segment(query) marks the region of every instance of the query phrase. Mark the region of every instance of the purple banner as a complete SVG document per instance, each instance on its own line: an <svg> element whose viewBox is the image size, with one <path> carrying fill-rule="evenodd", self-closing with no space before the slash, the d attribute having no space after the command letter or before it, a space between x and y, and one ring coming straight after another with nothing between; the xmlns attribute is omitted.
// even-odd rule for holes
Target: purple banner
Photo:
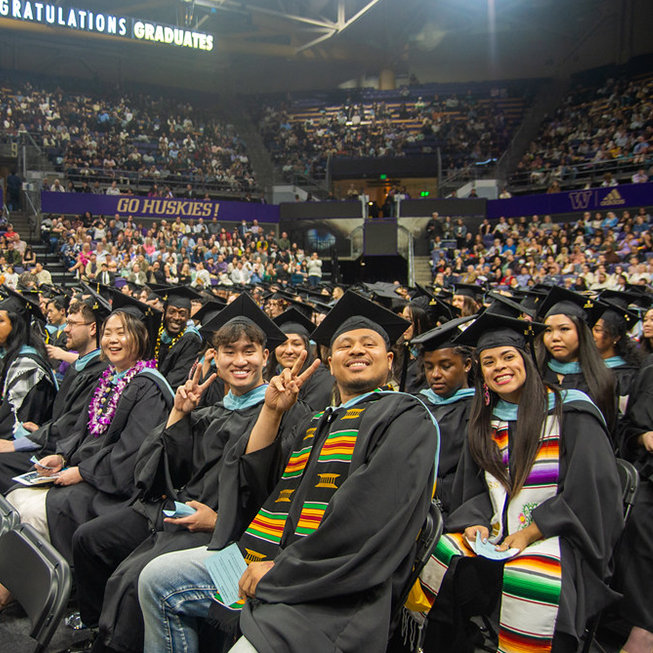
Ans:
<svg viewBox="0 0 653 653"><path fill-rule="evenodd" d="M649 206L653 204L653 183L639 183L558 193L520 196L508 199L487 200L487 218L530 216L534 214L556 214L589 211L602 211L644 206Z"/></svg>
<svg viewBox="0 0 653 653"><path fill-rule="evenodd" d="M120 195L116 196L79 193L60 193L42 191L41 196L42 213L78 215L88 211L95 215L113 216L117 214L124 217L164 219L170 221L179 216L184 220L195 220L202 218L208 222L215 217L219 220L239 222L244 219L249 222L256 218L259 222L279 223L279 206L245 202L202 200L192 200L181 198L162 198Z"/></svg>

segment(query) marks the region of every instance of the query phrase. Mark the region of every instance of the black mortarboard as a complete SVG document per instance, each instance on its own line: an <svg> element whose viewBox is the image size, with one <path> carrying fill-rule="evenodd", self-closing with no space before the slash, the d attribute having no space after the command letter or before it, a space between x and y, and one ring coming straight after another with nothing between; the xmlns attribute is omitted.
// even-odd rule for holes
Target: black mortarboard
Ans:
<svg viewBox="0 0 653 653"><path fill-rule="evenodd" d="M397 312L401 311L408 302L405 297L399 295L396 291L400 286L391 283L381 282L376 282L373 284L365 284L365 289L370 293L372 298L383 306Z"/></svg>
<svg viewBox="0 0 653 653"><path fill-rule="evenodd" d="M486 312L518 318L524 313L534 318L535 311L512 299L499 293L491 291L488 296L492 301L490 305L486 308Z"/></svg>
<svg viewBox="0 0 653 653"><path fill-rule="evenodd" d="M92 311L94 315L97 328L96 329L96 341L99 348L100 343L100 334L102 325L108 316L112 311L112 306L106 299L92 289L88 284L81 282L84 295L90 295L87 299L80 300L87 305Z"/></svg>
<svg viewBox="0 0 653 653"><path fill-rule="evenodd" d="M422 297L428 299L428 306L426 309L430 319L433 324L440 322L446 322L460 316L460 309L451 305L449 302L444 300L442 294L440 297L428 289L416 283L416 289L420 297L416 297L413 301L417 301L422 299ZM417 305L422 305L419 301Z"/></svg>
<svg viewBox="0 0 653 653"><path fill-rule="evenodd" d="M191 309L191 301L195 300L199 301L201 297L200 293L191 287L185 286L177 286L175 287L167 287L163 289L154 290L155 294L162 298L166 306L173 306L181 308Z"/></svg>
<svg viewBox="0 0 653 653"><path fill-rule="evenodd" d="M371 301L352 291L348 290L327 315L319 326L313 331L311 338L317 343L330 346L335 338L345 332L358 329L370 329L380 334L384 339L388 347L396 342L410 325L408 321L398 316L391 311Z"/></svg>
<svg viewBox="0 0 653 653"><path fill-rule="evenodd" d="M608 290L608 289L601 291L598 297L599 300L611 303L626 308L632 304L645 308L649 306L653 303L653 295L632 288L626 291Z"/></svg>
<svg viewBox="0 0 653 653"><path fill-rule="evenodd" d="M624 323L623 327L626 331L631 329L639 320L640 318L638 313L625 307L613 299L602 300L601 304L606 306L605 310L601 312L600 317L605 317L606 313L612 314Z"/></svg>
<svg viewBox="0 0 653 653"><path fill-rule="evenodd" d="M448 348L456 346L456 339L462 333L460 326L475 318L472 316L466 316L457 318L449 321L444 324L419 335L411 340L411 344L417 344L421 345L425 351L434 351L439 349Z"/></svg>
<svg viewBox="0 0 653 653"><path fill-rule="evenodd" d="M478 352L486 349L503 346L511 346L524 349L533 338L546 329L544 324L537 322L533 322L496 314L484 312L464 331L460 335L456 340L457 344L467 345L476 347Z"/></svg>
<svg viewBox="0 0 653 653"><path fill-rule="evenodd" d="M2 292L6 297L0 301L0 310L5 310L9 312L14 312L24 318L29 325L30 317L45 323L46 319L41 310L38 301L35 301L17 292L5 285L2 285Z"/></svg>
<svg viewBox="0 0 653 653"><path fill-rule="evenodd" d="M485 292L483 287L474 284L460 283L456 283L454 287L454 295L460 295L469 297L481 305Z"/></svg>
<svg viewBox="0 0 653 653"><path fill-rule="evenodd" d="M266 347L271 350L287 340L286 336L279 328L254 301L245 291L239 295L234 301L229 304L203 326L202 331L215 332L227 324L252 323L262 329L266 336Z"/></svg>
<svg viewBox="0 0 653 653"><path fill-rule="evenodd" d="M295 333L304 336L308 338L310 333L314 330L315 324L302 313L301 311L294 307L290 307L273 319L273 322L282 330L284 334Z"/></svg>
<svg viewBox="0 0 653 653"><path fill-rule="evenodd" d="M569 316L574 316L582 320L592 327L606 308L605 304L591 298L558 286L553 286L546 298L539 303L537 315L539 319L545 319L552 315L561 314Z"/></svg>
<svg viewBox="0 0 653 653"><path fill-rule="evenodd" d="M211 299L204 304L193 316L193 320L199 321L203 325L207 323L215 317L219 312L225 308L226 302L215 299Z"/></svg>
<svg viewBox="0 0 653 653"><path fill-rule="evenodd" d="M650 285L642 284L626 284L627 291L638 295L638 299L636 302L640 307L645 308L653 305L653 290Z"/></svg>

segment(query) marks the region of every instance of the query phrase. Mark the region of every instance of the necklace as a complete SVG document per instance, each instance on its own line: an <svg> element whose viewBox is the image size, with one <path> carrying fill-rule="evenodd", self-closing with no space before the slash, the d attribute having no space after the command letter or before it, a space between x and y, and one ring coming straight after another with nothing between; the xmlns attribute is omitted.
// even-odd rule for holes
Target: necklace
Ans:
<svg viewBox="0 0 653 653"><path fill-rule="evenodd" d="M94 393L90 404L88 428L90 433L95 437L102 435L108 428L115 414L117 405L122 393L134 376L146 368L156 368L154 360L143 361L141 360L128 370L118 379L117 384L111 381L117 373L115 367L111 366L105 370Z"/></svg>
<svg viewBox="0 0 653 653"><path fill-rule="evenodd" d="M154 353L154 359L158 362L161 344L162 335L164 331L164 327L162 323L158 330ZM175 345L184 334L186 330L186 326L184 329L171 339L169 346L169 350Z"/></svg>

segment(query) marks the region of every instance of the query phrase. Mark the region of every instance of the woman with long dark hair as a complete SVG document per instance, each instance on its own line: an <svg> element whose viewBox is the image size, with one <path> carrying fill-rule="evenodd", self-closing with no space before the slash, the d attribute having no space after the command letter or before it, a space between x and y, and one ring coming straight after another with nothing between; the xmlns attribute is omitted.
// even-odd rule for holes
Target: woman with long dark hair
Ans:
<svg viewBox="0 0 653 653"><path fill-rule="evenodd" d="M644 355L648 357L653 353L653 307L646 311L642 320L642 334L640 338L640 348Z"/></svg>
<svg viewBox="0 0 653 653"><path fill-rule="evenodd" d="M538 363L544 379L563 388L580 390L588 394L601 411L612 434L615 425L617 403L616 392L616 384L614 374L606 367L596 346L590 329L606 307L577 293L558 287L553 287L538 309L538 315L547 327L538 344Z"/></svg>
<svg viewBox="0 0 653 653"><path fill-rule="evenodd" d="M55 379L48 363L43 339L30 324L32 315L46 322L39 307L16 292L4 287L4 291L8 296L0 302L0 390L2 394L0 402L0 438L9 439L22 437L29 432L22 425L27 422L41 424L50 419L54 400L57 390Z"/></svg>
<svg viewBox="0 0 653 653"><path fill-rule="evenodd" d="M470 321L470 316L452 320L413 339L411 345L420 347L419 360L421 364L428 388L420 391L419 396L436 419L440 432L440 450L436 489L436 495L445 516L449 511L451 492L456 471L466 436L471 402L474 395L472 365L472 350L468 347L455 344L453 339L461 333L460 326Z"/></svg>
<svg viewBox="0 0 653 653"><path fill-rule="evenodd" d="M478 370L467 439L452 492L453 510L445 526L448 533L442 537L421 576L425 597L433 602L424 648L427 653L465 652L474 650L464 623L470 614L490 614L500 600L499 651L533 650L574 653L587 619L613 600L614 594L607 586L610 556L622 527L621 494L617 469L602 415L584 392L559 391L543 382L527 349L529 341L546 326L486 312L456 339L458 344L475 345Z"/></svg>
<svg viewBox="0 0 653 653"><path fill-rule="evenodd" d="M393 364L393 376L399 383L400 389L409 393L414 394L427 387L424 371L418 358L418 351L409 343L412 339L427 331L433 326L430 322L429 315L423 306L417 301L412 301L403 307L400 315L405 319L410 321L410 325L397 344Z"/></svg>
<svg viewBox="0 0 653 653"><path fill-rule="evenodd" d="M594 325L592 331L596 346L605 364L615 375L620 415L625 412L627 401L633 386L633 382L643 361L644 356L629 336L628 331L639 321L639 316L635 312L628 310L628 299L618 297L616 291L605 291L599 298L608 308L601 315Z"/></svg>
<svg viewBox="0 0 653 653"><path fill-rule="evenodd" d="M307 317L294 307L290 307L273 320L287 337L286 341L276 347L271 351L263 375L266 381L279 374L281 369L286 368L291 369L303 351L308 352L302 370L307 369L314 361L315 357L310 339L310 334L314 329L314 325ZM332 403L335 381L326 367L321 365L302 387L297 398L315 412L323 410Z"/></svg>

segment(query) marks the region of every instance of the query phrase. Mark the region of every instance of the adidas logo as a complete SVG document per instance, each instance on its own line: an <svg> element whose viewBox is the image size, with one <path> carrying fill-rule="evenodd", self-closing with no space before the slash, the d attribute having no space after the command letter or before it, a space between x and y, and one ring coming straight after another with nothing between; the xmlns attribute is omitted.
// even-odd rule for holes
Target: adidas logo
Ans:
<svg viewBox="0 0 653 653"><path fill-rule="evenodd" d="M610 206L621 205L625 204L625 200L616 188L614 188L601 200L600 205L603 206Z"/></svg>

